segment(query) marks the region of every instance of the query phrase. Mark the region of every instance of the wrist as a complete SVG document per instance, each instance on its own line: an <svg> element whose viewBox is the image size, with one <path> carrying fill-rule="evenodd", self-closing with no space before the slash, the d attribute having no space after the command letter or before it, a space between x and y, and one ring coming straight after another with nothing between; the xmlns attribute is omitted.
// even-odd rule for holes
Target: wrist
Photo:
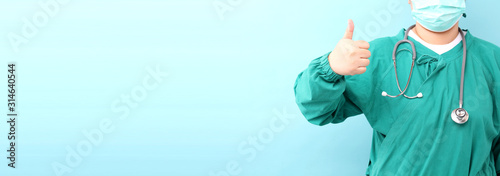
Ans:
<svg viewBox="0 0 500 176"><path fill-rule="evenodd" d="M320 71L322 75L325 79L329 81L334 82L344 77L342 76L344 75L339 74L333 70L332 64L330 62L330 57L331 53L327 54L321 58L320 63Z"/></svg>

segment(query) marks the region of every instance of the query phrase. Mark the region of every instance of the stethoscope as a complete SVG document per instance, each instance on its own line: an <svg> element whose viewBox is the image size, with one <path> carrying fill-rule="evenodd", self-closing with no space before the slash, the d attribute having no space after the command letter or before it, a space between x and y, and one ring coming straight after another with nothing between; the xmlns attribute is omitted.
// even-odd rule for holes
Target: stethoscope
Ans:
<svg viewBox="0 0 500 176"><path fill-rule="evenodd" d="M421 92L414 96L407 96L405 93L408 87L411 78L414 65L416 58L416 51L414 43L408 39L409 31L415 27L415 25L411 25L405 32L404 39L395 44L392 57L394 66L397 85L400 92L398 95L390 95L385 91L382 92L382 96L394 98L398 97L402 95L409 99L421 98L424 96ZM398 78L396 64L396 57L398 48L402 43L407 43L411 45L412 51L412 64L408 80L406 86L402 91L401 89ZM452 120L458 124L463 124L468 121L469 115L463 107L463 98L464 76L467 50L466 52L466 42L464 33L459 27L459 32L462 38L463 48L463 58L461 76L460 94L459 103L459 108L452 111L451 116Z"/></svg>

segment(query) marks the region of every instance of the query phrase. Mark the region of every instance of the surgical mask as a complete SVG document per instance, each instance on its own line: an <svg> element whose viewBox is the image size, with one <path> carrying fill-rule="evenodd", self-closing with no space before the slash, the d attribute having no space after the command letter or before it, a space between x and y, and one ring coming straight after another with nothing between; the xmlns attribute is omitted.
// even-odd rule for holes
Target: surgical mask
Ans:
<svg viewBox="0 0 500 176"><path fill-rule="evenodd" d="M429 30L435 32L442 32L446 31L450 29L457 23L460 18L465 12L466 5L465 4L465 0L412 0L413 9L412 14L413 18L424 27Z"/></svg>

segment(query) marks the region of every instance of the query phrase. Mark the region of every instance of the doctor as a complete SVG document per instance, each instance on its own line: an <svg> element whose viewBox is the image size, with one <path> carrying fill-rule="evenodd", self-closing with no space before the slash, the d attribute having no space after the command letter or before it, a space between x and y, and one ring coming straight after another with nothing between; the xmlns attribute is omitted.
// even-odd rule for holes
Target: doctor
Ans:
<svg viewBox="0 0 500 176"><path fill-rule="evenodd" d="M458 22L465 11L465 0L409 0L416 26L401 30L396 36L377 39L369 43L364 41L353 41L354 25L350 19L344 37L337 44L334 50L312 61L308 67L298 77L294 86L296 101L302 113L309 122L318 125L341 123L349 117L364 114L373 129L372 147L366 174L373 176L411 175L466 176L491 176L500 174L500 48L484 40L474 37L471 31L460 29Z"/></svg>

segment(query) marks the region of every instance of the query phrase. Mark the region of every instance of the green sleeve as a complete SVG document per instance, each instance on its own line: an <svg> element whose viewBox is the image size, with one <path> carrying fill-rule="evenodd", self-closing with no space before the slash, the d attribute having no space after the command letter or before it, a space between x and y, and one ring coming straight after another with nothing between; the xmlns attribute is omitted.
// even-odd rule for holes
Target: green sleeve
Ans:
<svg viewBox="0 0 500 176"><path fill-rule="evenodd" d="M348 117L357 115L362 113L359 107L354 104L349 98L344 96L344 93L346 89L346 84L345 77L337 74L331 70L328 60L328 53L312 61L306 70L299 74L294 86L296 102L301 112L310 123L321 126L331 123L339 123L344 121Z"/></svg>

